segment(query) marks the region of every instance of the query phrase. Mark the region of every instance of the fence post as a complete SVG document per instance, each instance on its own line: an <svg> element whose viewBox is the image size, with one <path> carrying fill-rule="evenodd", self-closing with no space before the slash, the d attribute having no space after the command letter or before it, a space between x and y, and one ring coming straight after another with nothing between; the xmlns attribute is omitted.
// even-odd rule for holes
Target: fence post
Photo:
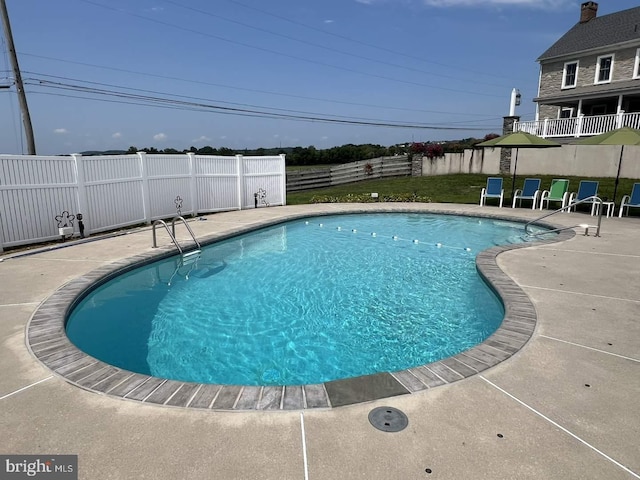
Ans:
<svg viewBox="0 0 640 480"><path fill-rule="evenodd" d="M542 136L543 138L547 138L549 119L547 118L544 119L543 128L543 132Z"/></svg>
<svg viewBox="0 0 640 480"><path fill-rule="evenodd" d="M621 110L617 113L616 124L616 128L620 128L623 126L623 122L624 112L625 111Z"/></svg>
<svg viewBox="0 0 640 480"><path fill-rule="evenodd" d="M142 181L142 197L144 217L146 223L150 224L152 220L151 217L151 209L150 205L151 201L150 196L148 173L146 157L146 152L140 150L137 154L139 161L140 173Z"/></svg>
<svg viewBox="0 0 640 480"><path fill-rule="evenodd" d="M1 225L2 219L2 215L0 210L0 252L1 254L4 250L3 249L3 229Z"/></svg>
<svg viewBox="0 0 640 480"><path fill-rule="evenodd" d="M195 153L189 151L187 154L189 162L190 186L191 203L193 212L191 216L197 216L199 209L199 205L196 204L198 196L197 195L196 170L195 167Z"/></svg>
<svg viewBox="0 0 640 480"><path fill-rule="evenodd" d="M286 204L286 163L285 154L280 154L279 156L281 160L281 203L284 207Z"/></svg>
<svg viewBox="0 0 640 480"><path fill-rule="evenodd" d="M88 205L86 188L85 171L84 162L81 154L70 154L74 160L76 173L77 197L78 211L73 213L77 215L79 213L83 213L84 232L85 236L90 236L91 232L90 224L93 219L89 216L86 216L88 212Z"/></svg>
<svg viewBox="0 0 640 480"><path fill-rule="evenodd" d="M238 202L238 209L241 210L243 209L243 203L242 203L244 196L244 179L243 156L241 155L235 155L236 161L237 178Z"/></svg>

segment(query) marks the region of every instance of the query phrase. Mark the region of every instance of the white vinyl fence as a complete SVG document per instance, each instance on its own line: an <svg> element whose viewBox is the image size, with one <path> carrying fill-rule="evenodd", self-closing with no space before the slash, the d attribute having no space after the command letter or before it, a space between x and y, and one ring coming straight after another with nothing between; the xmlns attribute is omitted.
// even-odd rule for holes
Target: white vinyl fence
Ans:
<svg viewBox="0 0 640 480"><path fill-rule="evenodd" d="M221 211L254 208L257 193L260 206L286 204L285 156L244 157L204 156L191 153L180 155L148 154L140 152L130 155L98 156L40 156L0 155L0 252L5 247L9 247L60 239L59 227L64 227L67 219L81 212L86 235L177 216L178 210L182 216ZM74 231L79 232L77 217L73 223Z"/></svg>

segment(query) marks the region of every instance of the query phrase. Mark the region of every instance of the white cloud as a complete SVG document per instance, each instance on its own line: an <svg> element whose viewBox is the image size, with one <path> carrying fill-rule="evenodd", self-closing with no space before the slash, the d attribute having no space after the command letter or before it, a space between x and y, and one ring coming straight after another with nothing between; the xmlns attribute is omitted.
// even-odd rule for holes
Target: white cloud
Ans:
<svg viewBox="0 0 640 480"><path fill-rule="evenodd" d="M163 141L167 139L167 135L163 133L159 133L155 135L154 134L153 139L156 141Z"/></svg>
<svg viewBox="0 0 640 480"><path fill-rule="evenodd" d="M334 23L334 20L328 19L326 20L324 20L325 25L326 24L329 24Z"/></svg>
<svg viewBox="0 0 640 480"><path fill-rule="evenodd" d="M227 136L225 135L218 137L222 140L228 139L227 138Z"/></svg>
<svg viewBox="0 0 640 480"><path fill-rule="evenodd" d="M193 143L206 142L211 141L211 138L208 137L204 135L203 135L198 138L192 140Z"/></svg>
<svg viewBox="0 0 640 480"><path fill-rule="evenodd" d="M373 0L354 0L358 3L365 4L365 5L369 5L373 3Z"/></svg>
<svg viewBox="0 0 640 480"><path fill-rule="evenodd" d="M122 136L123 135L119 132L116 132L112 134L112 138L117 139L121 138Z"/></svg>
<svg viewBox="0 0 640 480"><path fill-rule="evenodd" d="M68 132L68 130L64 128L56 128L58 129L54 129L54 133L59 134L67 134Z"/></svg>

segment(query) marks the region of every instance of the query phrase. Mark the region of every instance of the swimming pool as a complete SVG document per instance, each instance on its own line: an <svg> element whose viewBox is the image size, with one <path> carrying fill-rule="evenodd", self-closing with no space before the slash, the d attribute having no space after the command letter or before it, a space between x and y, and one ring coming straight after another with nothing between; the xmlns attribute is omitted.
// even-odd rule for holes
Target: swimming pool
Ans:
<svg viewBox="0 0 640 480"><path fill-rule="evenodd" d="M206 247L199 259L183 265L177 257L137 269L100 286L83 299L67 321L67 335L79 348L109 364L135 372L182 381L237 385L286 385L309 384L414 367L454 355L483 341L497 329L504 315L502 304L475 272L475 254L492 246L522 242L522 224L487 219L421 214L367 214L300 219Z"/></svg>

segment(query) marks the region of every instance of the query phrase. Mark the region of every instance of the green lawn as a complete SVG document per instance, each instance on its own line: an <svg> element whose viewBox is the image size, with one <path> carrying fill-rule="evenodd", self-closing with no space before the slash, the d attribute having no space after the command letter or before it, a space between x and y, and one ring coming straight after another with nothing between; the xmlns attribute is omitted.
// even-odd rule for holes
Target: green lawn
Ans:
<svg viewBox="0 0 640 480"><path fill-rule="evenodd" d="M387 196L398 196L414 194L420 197L426 197L435 203L456 203L471 204L478 203L481 189L486 185L486 180L489 175L467 174L457 174L442 176L406 177L365 181L327 188L287 193L287 204L291 205L313 203L313 196L327 196L338 197L350 194L368 194L376 191L380 197ZM603 199L613 199L615 178L564 177L541 175L530 175L530 177L542 179L542 189L548 189L553 178L569 178L569 192L577 192L580 180L599 180L599 196ZM619 205L622 196L630 194L632 186L639 179L632 179L620 178L616 198L616 205ZM503 175L505 195L504 206L510 205L512 178ZM525 177L518 176L516 182L516 188L521 188Z"/></svg>

